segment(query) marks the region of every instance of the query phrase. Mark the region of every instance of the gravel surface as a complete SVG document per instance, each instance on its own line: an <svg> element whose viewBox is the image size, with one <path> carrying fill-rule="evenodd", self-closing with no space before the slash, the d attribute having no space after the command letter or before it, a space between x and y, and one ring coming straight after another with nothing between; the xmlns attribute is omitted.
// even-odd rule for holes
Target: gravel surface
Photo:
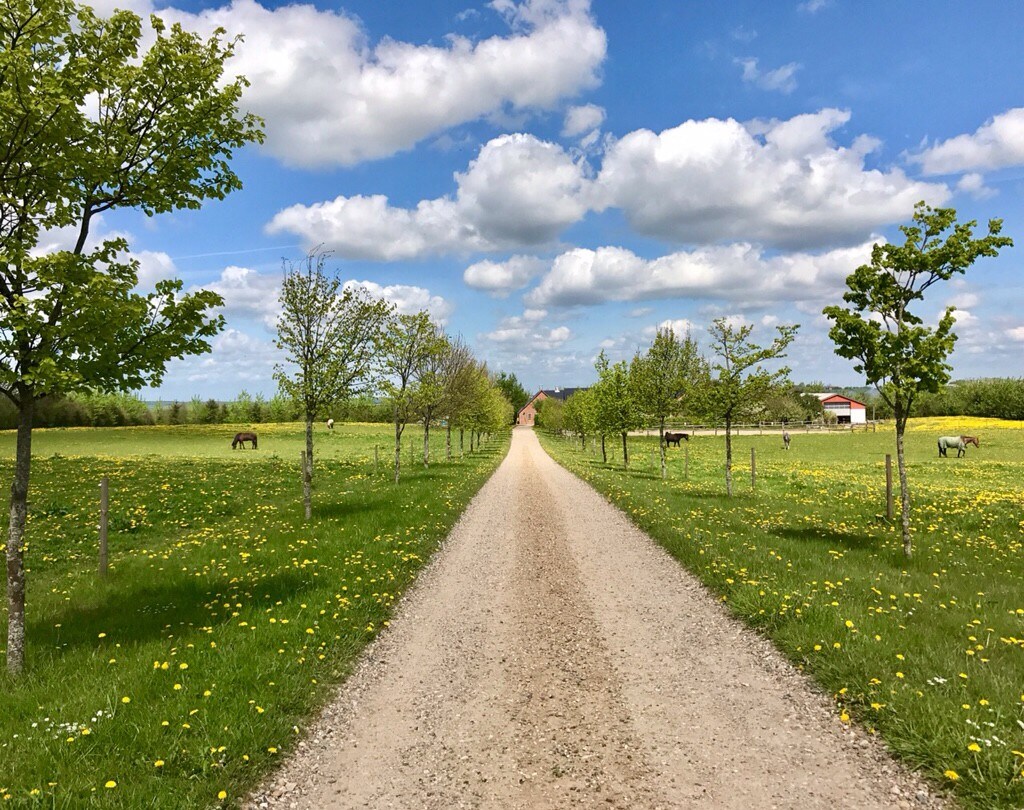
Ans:
<svg viewBox="0 0 1024 810"><path fill-rule="evenodd" d="M936 808L946 806L930 789L887 756L877 741L840 723L834 706L762 639L731 618L703 587L596 492L552 462L529 429L516 429L508 458L476 497L440 551L404 600L391 628L379 637L297 752L251 802L253 808L672 808L699 805L711 808Z"/></svg>

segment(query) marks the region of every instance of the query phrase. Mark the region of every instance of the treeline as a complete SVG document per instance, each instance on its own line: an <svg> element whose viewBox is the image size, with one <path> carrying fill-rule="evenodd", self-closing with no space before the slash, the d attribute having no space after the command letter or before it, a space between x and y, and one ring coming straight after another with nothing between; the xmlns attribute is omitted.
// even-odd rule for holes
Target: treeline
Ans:
<svg viewBox="0 0 1024 810"><path fill-rule="evenodd" d="M132 393L76 393L61 397L46 397L36 405L35 424L39 427L110 427L189 424L251 424L302 421L301 407L293 400L280 394L267 398L260 394L252 395L243 390L236 399L228 401L195 397L187 401L149 403ZM328 416L338 421L390 423L392 414L390 404L365 395L355 397L332 408ZM17 425L17 411L10 401L0 398L0 430L15 429Z"/></svg>
<svg viewBox="0 0 1024 810"><path fill-rule="evenodd" d="M971 416L1018 420L1024 420L1024 378L990 378L958 381L951 383L935 394L920 394L916 402L915 414L919 416Z"/></svg>

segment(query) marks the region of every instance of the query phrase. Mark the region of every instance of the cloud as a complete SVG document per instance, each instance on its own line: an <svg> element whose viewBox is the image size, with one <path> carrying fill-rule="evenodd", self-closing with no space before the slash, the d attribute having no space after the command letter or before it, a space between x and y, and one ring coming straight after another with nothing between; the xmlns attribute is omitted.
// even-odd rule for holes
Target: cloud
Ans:
<svg viewBox="0 0 1024 810"><path fill-rule="evenodd" d="M201 286L221 295L224 300L224 304L220 311L228 320L241 319L251 319L261 322L268 330L276 330L277 321L281 311L279 298L281 279L280 274L269 275L260 273L252 269L238 266L228 266L221 273L218 279Z"/></svg>
<svg viewBox="0 0 1024 810"><path fill-rule="evenodd" d="M438 253L488 251L549 243L566 227L580 220L587 211L585 167L559 146L523 133L498 137L485 144L464 173L456 173L457 190L454 199L448 197L422 201L413 209L394 208L383 195L344 197L312 205L296 205L278 212L267 226L268 233L287 231L303 237L309 245L322 244L342 257L387 260L405 259Z"/></svg>
<svg viewBox="0 0 1024 810"><path fill-rule="evenodd" d="M605 120L606 112L604 108L593 104L574 106L568 109L561 134L565 137L575 137L587 134L599 129Z"/></svg>
<svg viewBox="0 0 1024 810"><path fill-rule="evenodd" d="M792 62L775 69L767 71L760 70L757 59L752 57L734 59L734 63L742 67L742 78L745 82L753 84L761 89L781 92L785 94L793 93L797 86L795 74L803 66L798 63Z"/></svg>
<svg viewBox="0 0 1024 810"><path fill-rule="evenodd" d="M252 0L235 0L229 5L192 14L165 7L160 16L209 33L217 26L245 36L228 68L251 81L242 104L266 119L267 140L264 148L288 165L305 167L348 166L410 149L420 141L452 127L500 113L547 110L599 83L599 69L606 55L606 35L590 15L589 3L576 0L528 0L495 4L514 30L476 42L454 33L446 37L443 45L412 44L387 38L372 44L357 18L343 11L319 10L312 5L289 4L269 9Z"/></svg>
<svg viewBox="0 0 1024 810"><path fill-rule="evenodd" d="M675 253L651 260L641 258L627 249L616 247L603 247L596 250L575 249L557 256L549 272L524 299L528 305L537 307L589 305L613 301L632 301L678 298L724 299L743 303L818 301L834 297L844 288L846 277L870 255L872 243L834 250L821 254L798 253L770 256L761 248L747 243L740 243Z"/></svg>
<svg viewBox="0 0 1024 810"><path fill-rule="evenodd" d="M797 7L800 12L811 14L814 14L826 7L830 4L830 0L807 0L804 2L799 3Z"/></svg>
<svg viewBox="0 0 1024 810"><path fill-rule="evenodd" d="M445 325L455 308L454 304L422 287L406 285L383 285L367 280L359 281L352 280L345 282L344 287L361 287L374 297L383 299L395 305L396 311L400 314L413 314L425 310L436 324Z"/></svg>
<svg viewBox="0 0 1024 810"><path fill-rule="evenodd" d="M464 271L463 278L468 287L488 292L496 297L504 297L512 291L525 287L548 266L548 262L534 256L516 255L502 262L480 261L470 266Z"/></svg>
<svg viewBox="0 0 1024 810"><path fill-rule="evenodd" d="M284 362L284 355L268 340L259 338L234 328L229 327L211 340L211 353L170 361L166 382L173 379L175 388L179 391L186 390L189 385L195 390L203 391L205 396L232 397L243 388L261 390L266 384L275 364Z"/></svg>
<svg viewBox="0 0 1024 810"><path fill-rule="evenodd" d="M542 323L547 312L526 310L523 316L513 316L502 319L497 328L482 336L489 342L510 348L527 348L532 351L556 349L574 336L567 326L550 327Z"/></svg>
<svg viewBox="0 0 1024 810"><path fill-rule="evenodd" d="M671 329L677 338L681 338L687 335L692 335L703 328L697 325L689 319L681 318L679 319L666 319L655 325L645 327L643 331L644 336L651 340L656 335L659 330Z"/></svg>
<svg viewBox="0 0 1024 810"><path fill-rule="evenodd" d="M598 207L620 207L633 228L643 234L681 243L705 243L736 239L755 241L788 249L803 249L859 241L882 224L906 219L921 198L939 206L951 196L946 185L911 181L900 169L866 169L865 159L880 143L866 136L857 137L849 147L835 145L829 134L849 121L849 111L825 109L782 121L740 123L732 119L691 120L661 133L640 129L626 135L608 149L595 184Z"/></svg>
<svg viewBox="0 0 1024 810"><path fill-rule="evenodd" d="M948 174L971 170L989 170L1013 166L1024 165L1024 106L1009 110L992 118L972 134L962 134L939 143L908 159L920 165L923 173L927 175Z"/></svg>
<svg viewBox="0 0 1024 810"><path fill-rule="evenodd" d="M1024 342L1024 325L1016 327L1010 328L1005 331L1006 336L1013 341Z"/></svg>
<svg viewBox="0 0 1024 810"><path fill-rule="evenodd" d="M963 175L957 183L956 187L956 191L968 194L977 200L987 199L997 194L997 190L984 186L984 179L982 175L974 172Z"/></svg>

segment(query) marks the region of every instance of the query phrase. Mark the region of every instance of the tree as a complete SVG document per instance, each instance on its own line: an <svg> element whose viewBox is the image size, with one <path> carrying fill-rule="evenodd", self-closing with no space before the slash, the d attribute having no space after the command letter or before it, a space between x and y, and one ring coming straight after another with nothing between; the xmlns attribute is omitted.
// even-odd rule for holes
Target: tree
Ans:
<svg viewBox="0 0 1024 810"><path fill-rule="evenodd" d="M597 431L595 387L575 391L565 402L563 410L563 421L566 427L580 438L581 448L585 450L586 436Z"/></svg>
<svg viewBox="0 0 1024 810"><path fill-rule="evenodd" d="M706 373L706 364L699 352L697 345L688 333L681 340L670 327L657 331L654 341L646 354L635 356L630 370L634 385L637 404L644 415L658 422L662 478L667 478L666 449L664 438L665 423L668 418L681 412L693 391L698 390Z"/></svg>
<svg viewBox="0 0 1024 810"><path fill-rule="evenodd" d="M635 399L633 382L630 377L629 366L624 360L611 365L602 350L596 363L599 379L594 388L597 424L602 436L618 433L621 437L623 452L623 467L628 468L628 447L627 440L628 432L639 427L642 423L641 414ZM601 448L604 454L604 441Z"/></svg>
<svg viewBox="0 0 1024 810"><path fill-rule="evenodd" d="M286 260L279 298L282 310L277 325L276 346L285 352L286 365L276 365L274 376L282 393L294 400L300 407L305 423L306 465L303 475L307 520L311 516L310 496L313 468L313 423L321 416L326 417L329 409L358 392L371 375L384 327L391 313L392 306L369 295L361 286L343 287L340 279L325 272L324 265L328 255L318 248L309 252L302 263L298 265Z"/></svg>
<svg viewBox="0 0 1024 810"><path fill-rule="evenodd" d="M390 320L382 342L381 354L384 379L381 388L391 406L395 435L395 483L399 482L401 461L401 438L408 421L415 412L417 401L417 377L427 361L441 349L440 332L427 313L421 311L414 314L401 314Z"/></svg>
<svg viewBox="0 0 1024 810"><path fill-rule="evenodd" d="M443 394L437 414L446 422L446 460L452 460L452 430L457 425L464 425L470 412L477 378L484 375L462 336L449 339L449 345L444 357L441 372Z"/></svg>
<svg viewBox="0 0 1024 810"><path fill-rule="evenodd" d="M446 393L446 361L452 349L450 340L440 327L436 327L435 343L432 351L424 356L422 363L415 373L416 385L415 407L424 427L423 448L423 463L425 468L429 467L429 445L430 427L443 405Z"/></svg>
<svg viewBox="0 0 1024 810"><path fill-rule="evenodd" d="M123 239L111 239L90 248L90 229L98 214L117 208L138 208L150 215L182 208L198 209L206 199L222 197L242 184L228 166L233 150L262 137L260 120L237 110L245 79L225 80L224 64L235 48L220 29L208 40L151 17L156 40L139 56L142 28L139 16L121 10L105 21L72 0L21 0L5 4L0 16L0 389L18 408L19 420L7 546L8 669L17 674L24 667L25 599L24 541L31 462L31 440L35 407L43 396L81 390L129 390L160 382L169 359L210 350L208 340L222 328L223 320L208 314L222 299L208 290L185 295L180 280L161 280L150 294L135 293L139 270ZM48 253L39 250L42 238L59 230L72 235L73 247Z"/></svg>
<svg viewBox="0 0 1024 810"><path fill-rule="evenodd" d="M1002 220L989 220L987 237L973 239L974 220L957 225L955 209L933 209L922 201L915 206L914 225L900 227L905 239L901 246L890 243L873 245L871 263L859 266L846 280L848 289L842 299L853 306L849 310L835 305L824 308L824 313L834 324L829 334L839 356L857 361L854 367L875 388L894 413L902 512L902 538L905 557L912 556L910 525L911 500L904 455L904 431L918 392L935 392L950 379L951 368L947 360L955 345L954 307L948 307L934 329L924 325L923 319L908 309L934 284L962 273L981 256L998 256L999 249L1013 244L1010 238L1000 236Z"/></svg>
<svg viewBox="0 0 1024 810"><path fill-rule="evenodd" d="M736 416L763 402L776 386L787 379L789 368L784 367L772 373L762 368L760 364L772 359L784 357L784 352L795 336L798 325L777 326L778 335L768 347L762 347L749 340L754 327L750 325L733 325L725 318L715 319L709 331L713 353L718 360L711 363L711 374L704 391L706 407L713 416L725 420L726 461L725 470L727 494L732 497L732 455L731 428Z"/></svg>
<svg viewBox="0 0 1024 810"><path fill-rule="evenodd" d="M495 378L495 384L499 390L503 393L507 401L511 404L514 411L513 418L528 402L531 396L518 380L514 373L508 375L505 371L500 371Z"/></svg>

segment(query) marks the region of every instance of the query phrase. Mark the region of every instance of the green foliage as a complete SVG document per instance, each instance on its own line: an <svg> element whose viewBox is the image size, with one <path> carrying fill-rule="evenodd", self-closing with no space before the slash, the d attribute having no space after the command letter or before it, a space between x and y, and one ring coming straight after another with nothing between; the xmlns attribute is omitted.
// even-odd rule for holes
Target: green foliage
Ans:
<svg viewBox="0 0 1024 810"><path fill-rule="evenodd" d="M565 419L565 412L566 402L553 398L548 398L538 401L535 406L537 414L535 424L539 428L555 433L560 433L567 427Z"/></svg>
<svg viewBox="0 0 1024 810"><path fill-rule="evenodd" d="M936 283L964 273L980 256L996 256L1001 248L1013 245L1010 238L1000 236L1002 220L989 220L987 237L973 239L975 221L957 223L955 209L933 209L921 201L915 208L914 225L900 226L905 238L904 244L875 244L870 264L861 265L847 279L848 289L843 298L852 307L828 306L822 311L834 324L829 333L839 356L856 361L854 367L892 408L896 426L896 441L903 509L904 554L911 556L910 516L911 504L902 443L906 424L918 392L936 392L949 380L951 368L947 361L956 341L954 307L947 307L935 328L925 326L922 317L909 310L911 305L923 300L925 291Z"/></svg>
<svg viewBox="0 0 1024 810"><path fill-rule="evenodd" d="M934 284L964 273L980 256L996 256L1001 248L1013 245L1011 238L1000 236L1002 220L990 219L987 237L973 239L974 222L956 223L955 209L933 209L922 202L915 207L914 225L899 228L905 236L904 244L875 244L870 263L858 267L847 279L848 289L843 298L851 307L828 306L822 311L834 324L829 334L840 356L856 361L854 366L894 410L899 436L918 392L935 392L949 380L950 367L947 360L955 342L953 307L947 307L935 328L925 326L922 317L910 311L911 304L923 300L925 291Z"/></svg>
<svg viewBox="0 0 1024 810"><path fill-rule="evenodd" d="M923 393L918 396L914 413L919 416L964 415L1005 419L1024 420L1024 379L982 379L962 380L945 386L935 393Z"/></svg>
<svg viewBox="0 0 1024 810"><path fill-rule="evenodd" d="M500 371L495 378L495 384L512 406L516 414L529 402L530 395L518 380L514 373L508 375L505 371Z"/></svg>
<svg viewBox="0 0 1024 810"><path fill-rule="evenodd" d="M285 261L280 298L282 314L278 322L275 345L286 353L286 363L276 366L274 376L282 392L300 404L308 423L326 417L332 407L368 386L371 380L386 325L393 307L382 300L373 298L361 287L343 288L339 278L328 276L323 268L328 254L316 249L308 253L301 266Z"/></svg>

